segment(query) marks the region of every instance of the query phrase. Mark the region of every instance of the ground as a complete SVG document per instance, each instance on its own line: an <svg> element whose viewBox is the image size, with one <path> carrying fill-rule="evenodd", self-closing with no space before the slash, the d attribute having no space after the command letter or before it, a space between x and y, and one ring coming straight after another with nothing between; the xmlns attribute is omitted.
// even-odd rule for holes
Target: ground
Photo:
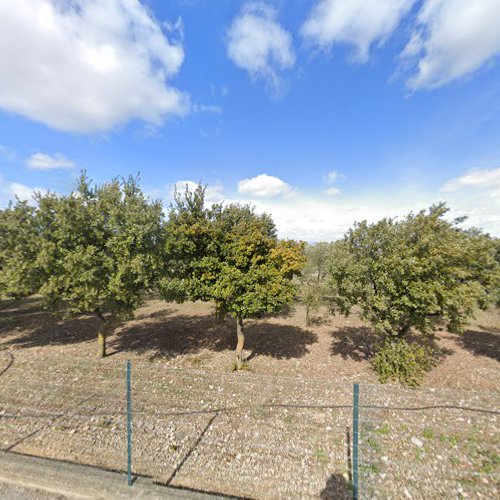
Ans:
<svg viewBox="0 0 500 500"><path fill-rule="evenodd" d="M107 359L95 360L97 321L92 315L70 320L58 320L40 309L39 299L33 298L17 303L0 305L0 428L0 443L3 449L123 470L125 465L124 365L127 359L132 361L133 415L134 420L133 461L134 472L151 476L160 483L253 498L337 498L350 497L352 420L352 383L361 382L362 488L368 491L387 489L382 496L399 498L401 481L408 483L406 494L414 498L439 498L442 494L435 482L455 494L489 498L498 493L498 408L500 380L500 310L479 313L464 335L437 332L435 346L441 354L439 365L427 375L422 389L412 391L392 385L380 386L368 362L373 337L369 327L357 317L332 317L322 310L308 328L301 305L286 314L245 322L247 371L232 374L235 322L229 317L222 324L215 319L213 306L207 303L169 304L151 299L137 313L135 319L121 326L109 340ZM436 476L446 469L450 482ZM424 472L432 478L421 482ZM408 470L416 476L409 482Z"/></svg>

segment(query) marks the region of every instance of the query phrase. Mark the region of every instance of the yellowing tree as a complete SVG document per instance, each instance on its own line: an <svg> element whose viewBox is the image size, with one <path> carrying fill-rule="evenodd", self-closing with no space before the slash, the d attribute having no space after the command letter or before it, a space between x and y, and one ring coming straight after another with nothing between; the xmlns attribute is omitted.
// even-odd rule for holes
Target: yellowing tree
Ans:
<svg viewBox="0 0 500 500"><path fill-rule="evenodd" d="M244 319L279 311L286 305L291 303L296 295L296 290L292 280L293 276L299 274L305 263L302 244L292 241L280 241L277 237L275 225L268 215L257 215L251 206L232 204L227 206L215 205L208 209L204 209L204 190L200 185L194 193L187 191L183 196L177 195L171 208L167 230L167 267L170 271L163 281L163 296L168 300L211 300L215 302L219 310L234 317L236 321L236 369L242 369L242 352L244 345Z"/></svg>

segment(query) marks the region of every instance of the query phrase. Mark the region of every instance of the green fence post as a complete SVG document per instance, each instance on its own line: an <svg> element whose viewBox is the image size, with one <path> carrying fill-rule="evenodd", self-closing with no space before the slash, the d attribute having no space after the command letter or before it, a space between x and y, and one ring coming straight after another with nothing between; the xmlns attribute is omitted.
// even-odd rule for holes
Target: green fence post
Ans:
<svg viewBox="0 0 500 500"><path fill-rule="evenodd" d="M359 496L358 471L358 456L359 434L359 384L354 382L353 391L353 442L352 446L353 466L352 476L353 480L353 499L358 500Z"/></svg>
<svg viewBox="0 0 500 500"><path fill-rule="evenodd" d="M127 360L126 373L126 380L127 402L127 480L128 486L132 486L132 458L131 454L132 450L132 415L131 392L131 362Z"/></svg>

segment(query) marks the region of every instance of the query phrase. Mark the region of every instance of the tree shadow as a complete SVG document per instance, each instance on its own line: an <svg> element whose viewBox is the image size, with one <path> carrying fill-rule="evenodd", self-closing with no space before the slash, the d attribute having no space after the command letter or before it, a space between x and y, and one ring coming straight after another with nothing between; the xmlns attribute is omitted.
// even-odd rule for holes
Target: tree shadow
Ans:
<svg viewBox="0 0 500 500"><path fill-rule="evenodd" d="M285 325L279 325L272 323L257 323L246 328L246 349L251 351L250 355L247 357L247 361L259 356L269 356L278 359L285 359L300 358L306 355L309 351L309 346L318 342L318 336L312 332L295 326ZM233 329L231 340L232 342L231 349L235 348L235 335Z"/></svg>
<svg viewBox="0 0 500 500"><path fill-rule="evenodd" d="M0 317L3 320L7 319L12 316L20 315L25 314L31 312L39 312L41 309L42 300L40 296L31 296L26 298L18 299L0 299Z"/></svg>
<svg viewBox="0 0 500 500"><path fill-rule="evenodd" d="M353 496L353 488L350 482L345 479L341 474L331 474L324 488L320 493L320 500L351 500Z"/></svg>
<svg viewBox="0 0 500 500"><path fill-rule="evenodd" d="M126 351L133 351L150 355L150 359L163 358L172 358L178 355L193 354L205 349L217 352L234 349L236 345L236 322L228 316L223 322L219 321L212 315L180 315L175 309L167 307L156 311L148 312L141 311L133 320L122 325L108 339L108 355ZM13 347L24 348L72 344L95 341L99 325L98 319L92 315L83 315L70 319L63 320L46 311L42 310L39 299L27 300L0 314L2 338L0 342L3 348ZM262 355L282 359L298 358L307 354L309 346L319 341L315 334L297 327L262 321L245 323L245 350L251 352L250 358Z"/></svg>
<svg viewBox="0 0 500 500"><path fill-rule="evenodd" d="M140 321L122 327L109 343L110 351L133 351L140 354L150 354L150 360L159 359L170 359L179 355L195 354L205 349L217 352L236 349L236 322L231 318L227 318L222 322L215 319L213 315L202 316L173 314L168 311L155 317L148 316ZM261 355L269 356L279 359L299 358L307 354L309 346L319 341L315 334L297 327L260 322L245 325L245 349L252 351L248 359Z"/></svg>
<svg viewBox="0 0 500 500"><path fill-rule="evenodd" d="M335 356L339 355L344 359L351 359L355 361L363 361L368 359L374 354L375 346L378 338L370 327L362 326L358 327L348 326L337 329L331 333L332 339L330 347L330 355Z"/></svg>
<svg viewBox="0 0 500 500"><path fill-rule="evenodd" d="M368 360L376 354L378 344L383 339L370 328L366 326L352 327L354 326L347 326L336 330L331 333L332 339L330 347L330 355L335 356L339 355L344 359L351 359L355 361L364 361ZM452 350L438 345L434 336L425 336L412 331L403 338L410 343L415 343L432 349L434 361L437 363L441 362L445 357L452 354Z"/></svg>
<svg viewBox="0 0 500 500"><path fill-rule="evenodd" d="M83 315L70 319L64 320L41 308L41 298L32 297L16 302L15 307L10 307L0 312L0 342L3 348L15 347L22 348L40 347L48 345L76 344L93 340L97 337L98 319L90 315Z"/></svg>
<svg viewBox="0 0 500 500"><path fill-rule="evenodd" d="M476 356L485 356L500 361L500 333L496 333L491 331L475 330L466 330L463 334L459 334L453 337L453 340L461 347L467 350Z"/></svg>

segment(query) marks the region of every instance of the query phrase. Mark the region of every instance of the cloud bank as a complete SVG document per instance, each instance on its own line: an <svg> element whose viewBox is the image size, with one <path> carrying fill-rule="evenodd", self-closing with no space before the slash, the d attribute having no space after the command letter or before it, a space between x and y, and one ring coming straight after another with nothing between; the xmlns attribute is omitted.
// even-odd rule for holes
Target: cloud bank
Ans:
<svg viewBox="0 0 500 500"><path fill-rule="evenodd" d="M181 42L169 40L150 11L137 0L75 0L66 3L48 0L26 0L20 1L0 0L0 108L60 130L81 133L90 133L107 131L135 119L159 126L169 115L182 115L188 111L189 97L168 82L179 70L185 57Z"/></svg>
<svg viewBox="0 0 500 500"><path fill-rule="evenodd" d="M467 76L477 71L500 54L500 2L496 0L426 0L418 15L417 23L413 31L410 41L403 52L403 57L416 58L416 72L407 82L410 89L436 88Z"/></svg>
<svg viewBox="0 0 500 500"><path fill-rule="evenodd" d="M407 87L412 90L436 88L467 77L494 62L500 54L500 2L496 0L424 0L420 5L414 0L380 0L376 1L354 0L317 0L301 29L301 35L310 44L323 50L328 50L341 43L352 46L354 50L353 61L360 63L368 62L374 46L380 47L391 37L407 16L411 14L414 6L418 6L418 11L412 20L409 40L399 56L400 67L407 76Z"/></svg>
<svg viewBox="0 0 500 500"><path fill-rule="evenodd" d="M379 0L375 1L357 0L317 0L301 29L302 36L310 43L315 45L324 50L330 49L335 43L344 43L354 46L354 60L358 62L366 62L369 58L371 46L376 43L380 46L393 32L411 8L415 0Z"/></svg>

